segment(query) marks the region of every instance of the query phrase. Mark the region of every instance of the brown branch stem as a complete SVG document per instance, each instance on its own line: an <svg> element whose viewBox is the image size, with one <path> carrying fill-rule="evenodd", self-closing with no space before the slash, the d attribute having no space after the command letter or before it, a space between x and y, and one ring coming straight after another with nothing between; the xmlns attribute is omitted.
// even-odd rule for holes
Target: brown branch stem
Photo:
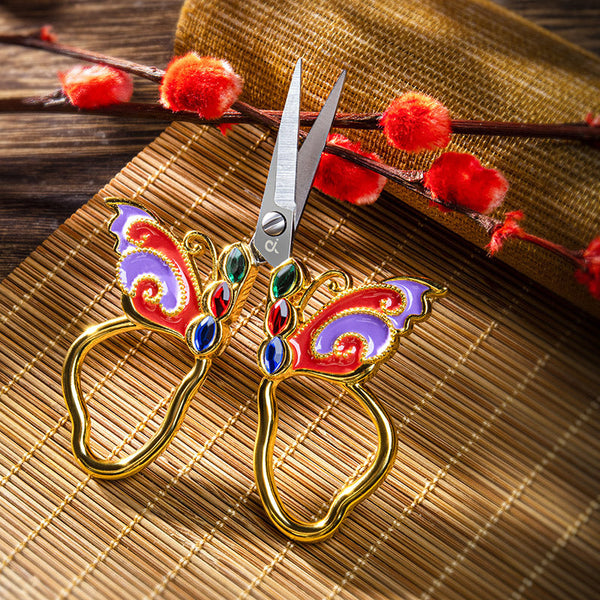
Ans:
<svg viewBox="0 0 600 600"><path fill-rule="evenodd" d="M0 112L27 112L48 111L60 113L72 113L76 112L102 115L150 118L168 121L186 121L204 124L239 123L258 122L274 130L278 130L281 111L261 110L238 100L219 120L201 120L195 113L170 111L157 104L141 103L127 103L91 110L78 109L69 103L58 91L44 98L14 98L0 99ZM453 133L458 134L567 139L596 143L600 142L600 127L593 127L585 123L537 124L466 120L452 120L451 125ZM502 225L502 221L432 197L431 193L422 183L423 173L418 171L405 171L373 160L341 147L327 144L324 151L338 156L377 173L419 194L429 201L463 214L475 222L491 234ZM161 82L165 71L157 67L142 65L134 62L76 48L43 38L41 30L27 34L0 34L0 44L18 45L47 51L94 63L106 64L157 83ZM539 246L573 263L578 267L583 267L585 262L581 251L572 251L561 245L521 230L512 236ZM380 122L382 113L339 113L334 121L333 127L355 129L381 129ZM311 126L318 113L304 113L300 117L302 126ZM300 131L300 137L305 137L307 133Z"/></svg>
<svg viewBox="0 0 600 600"><path fill-rule="evenodd" d="M164 70L157 67L143 65L130 61L77 48L41 38L41 29L40 31L27 34L0 34L0 44L18 45L67 56L88 62L110 65L119 69L159 83L164 75Z"/></svg>
<svg viewBox="0 0 600 600"><path fill-rule="evenodd" d="M512 137L545 138L550 139L566 139L590 142L591 141L600 141L600 127L593 127L585 123L570 123L548 124L471 120L451 120L451 126L453 134L482 135Z"/></svg>
<svg viewBox="0 0 600 600"><path fill-rule="evenodd" d="M527 137L576 140L584 142L600 142L600 127L593 127L585 123L568 123L548 124L456 119L451 121L451 129L454 134L514 137ZM41 38L41 30L24 34L0 34L0 43L18 45L47 51L94 63L106 64L160 84L165 71L155 66L148 66L111 56L89 51ZM380 120L383 113L345 113L338 116L334 122L336 128L375 130L381 130ZM267 124L260 116L263 111L242 103L237 103L232 107L245 115L252 114L247 111L252 108L255 120ZM316 117L316 113L304 113L304 125L309 125ZM271 111L274 116L277 112Z"/></svg>
<svg viewBox="0 0 600 600"><path fill-rule="evenodd" d="M62 96L60 103L56 99L61 90L57 91L44 97L24 97L0 98L0 113L12 112L16 113L27 112L48 112L72 114L79 113L113 116L126 116L134 118L150 118L165 121L182 121L191 122L203 125L216 125L224 123L254 123L258 122L271 125L271 120L266 119L261 115L265 115L274 121L278 121L282 115L280 110L259 110L239 101L234 104L233 108L244 107L244 114L238 110L228 110L218 119L201 119L197 113L184 111L174 112L157 103L142 103L130 102L93 109L81 109L72 105ZM337 128L360 128L354 126L354 113L338 113L332 125ZM312 126L319 113L310 111L302 111L300 115L300 125L305 126Z"/></svg>
<svg viewBox="0 0 600 600"><path fill-rule="evenodd" d="M108 116L157 119L163 121L183 121L206 125L216 125L224 123L253 123L258 122L274 130L278 128L281 111L259 110L245 103L238 101L235 105L238 110L227 110L221 118L214 120L200 119L196 113L188 112L173 112L155 103L126 103L95 109L79 109L70 104L58 91L45 97L29 97L0 99L0 112L48 112L72 114L77 113ZM423 172L404 170L378 162L341 147L329 144L325 147L325 152L331 153L377 173L417 193L430 202L434 202L448 209L463 214L478 224L490 234L501 225L501 221L437 198L433 198L429 190L422 183ZM310 112L302 112L300 119L301 125L310 126L314 121L318 113ZM338 120L345 120L349 115L340 113ZM301 136L307 135L301 131Z"/></svg>
<svg viewBox="0 0 600 600"><path fill-rule="evenodd" d="M538 246L573 263L578 268L582 268L586 265L581 251L573 251L560 244L551 241L546 239L526 232L521 229L518 233L514 234L514 237L521 240Z"/></svg>

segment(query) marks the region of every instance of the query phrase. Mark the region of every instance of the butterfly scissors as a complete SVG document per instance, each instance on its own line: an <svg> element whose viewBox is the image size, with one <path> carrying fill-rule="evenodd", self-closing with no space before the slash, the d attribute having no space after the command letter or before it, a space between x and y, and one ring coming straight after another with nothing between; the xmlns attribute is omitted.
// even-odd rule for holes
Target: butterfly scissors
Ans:
<svg viewBox="0 0 600 600"><path fill-rule="evenodd" d="M237 320L263 262L271 267L264 326L265 338L258 351L258 365L263 377L258 390L258 423L254 455L254 470L258 491L267 514L276 527L293 539L313 542L327 538L337 529L351 509L379 486L392 466L397 444L394 426L380 402L363 386L381 364L394 355L401 335L410 331L414 322L429 316L432 301L447 290L419 278L397 278L353 288L349 274L333 269L313 278L301 261L292 257L292 245L335 114L346 74L340 75L302 146L298 148L301 78L301 59L295 67L284 108L255 232L250 242L235 242L219 254L210 239L199 231L189 231L180 243L151 212L139 204L120 198L106 199L115 213L109 226L119 258L116 271L124 315L89 328L71 345L63 367L63 392L72 422L72 446L74 455L84 469L96 477L114 479L134 474L154 460L169 444L181 424L191 400L207 376L213 360L227 348L232 324ZM376 427L379 445L374 458L359 477L338 490L324 517L309 523L296 518L284 507L274 480L273 452L278 423L277 388L282 381L299 375L322 378L340 386L364 407ZM183 339L195 362L171 396L163 422L144 446L121 458L100 458L90 450L90 419L79 380L86 353L111 336L143 328ZM334 297L309 318L304 314L308 303L318 288L327 283ZM194 259L209 251L212 261L211 274L202 281Z"/></svg>

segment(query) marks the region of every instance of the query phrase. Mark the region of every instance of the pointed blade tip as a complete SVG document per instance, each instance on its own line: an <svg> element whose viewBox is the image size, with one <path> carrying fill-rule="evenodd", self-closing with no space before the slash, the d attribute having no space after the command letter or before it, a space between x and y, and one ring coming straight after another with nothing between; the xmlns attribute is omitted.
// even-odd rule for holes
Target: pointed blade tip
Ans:
<svg viewBox="0 0 600 600"><path fill-rule="evenodd" d="M292 76L292 79L295 79L297 77L301 77L301 73L303 64L303 59L299 58L296 63L294 69Z"/></svg>

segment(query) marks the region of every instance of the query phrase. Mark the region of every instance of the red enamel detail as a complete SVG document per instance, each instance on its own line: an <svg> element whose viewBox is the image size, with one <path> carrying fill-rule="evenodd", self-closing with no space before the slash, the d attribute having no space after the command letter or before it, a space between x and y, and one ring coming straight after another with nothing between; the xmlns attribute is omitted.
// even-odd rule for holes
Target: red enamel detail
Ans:
<svg viewBox="0 0 600 600"><path fill-rule="evenodd" d="M289 304L286 299L281 299L271 306L267 319L267 327L272 336L276 336L283 332L287 327L289 323L291 313Z"/></svg>
<svg viewBox="0 0 600 600"><path fill-rule="evenodd" d="M129 238L141 247L154 249L179 267L183 276L187 283L188 293L187 303L177 315L171 316L164 313L160 305L147 302L144 298L144 290L151 290L153 296L158 292L156 283L151 280L143 280L138 283L132 302L135 309L141 316L157 324L168 328L184 336L187 328L192 319L201 314L200 305L195 286L196 278L187 265L174 239L154 223L146 221L136 221L130 226L128 232Z"/></svg>
<svg viewBox="0 0 600 600"><path fill-rule="evenodd" d="M210 306L212 314L217 318L222 317L228 310L231 300L231 290L229 286L226 282L221 282L215 289L211 297Z"/></svg>
<svg viewBox="0 0 600 600"><path fill-rule="evenodd" d="M320 311L299 330L287 339L292 351L292 367L297 370L304 369L332 375L350 375L363 364L361 360L364 343L363 339L350 333L346 334L337 341L335 349L338 353L323 357L315 357L311 350L311 343L318 330L327 322L333 319L343 311L362 308L386 312L399 312L404 308L405 302L403 295L399 290L381 286L382 287L359 288L334 300Z"/></svg>

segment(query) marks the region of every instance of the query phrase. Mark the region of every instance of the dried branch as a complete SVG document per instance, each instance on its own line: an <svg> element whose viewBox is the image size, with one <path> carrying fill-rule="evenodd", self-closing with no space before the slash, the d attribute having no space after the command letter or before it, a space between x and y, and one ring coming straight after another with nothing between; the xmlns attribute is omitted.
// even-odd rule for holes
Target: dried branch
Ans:
<svg viewBox="0 0 600 600"><path fill-rule="evenodd" d="M200 119L197 114L189 112L173 112L155 103L123 103L101 108L84 110L73 107L60 90L44 97L28 97L0 99L0 112L33 112L78 113L123 117L148 118L166 121L183 121L207 125L217 125L227 123L259 123L277 131L282 111L261 110L239 100L217 120ZM402 170L376 161L339 146L327 144L324 151L338 156L377 173L419 194L427 200L443 207L463 214L481 226L489 235L499 237L501 247L502 231L511 231L503 235L505 240L511 237L539 246L567 260L584 272L588 267L584 251L572 251L561 245L528 233L518 226L514 217L510 224L437 198L433 198L430 190L423 185L423 172ZM466 120L452 120L451 125L452 133L459 134L547 138L576 140L596 145L600 143L600 128L587 123L537 124ZM157 67L143 65L130 61L61 44L45 33L43 29L26 34L0 34L0 43L16 45L43 50L94 63L106 64L157 83L161 82L165 71ZM338 113L332 125L337 128L373 130L381 129L380 122L382 113ZM301 126L311 126L319 113L303 112L300 116ZM307 133L300 131L301 138Z"/></svg>

